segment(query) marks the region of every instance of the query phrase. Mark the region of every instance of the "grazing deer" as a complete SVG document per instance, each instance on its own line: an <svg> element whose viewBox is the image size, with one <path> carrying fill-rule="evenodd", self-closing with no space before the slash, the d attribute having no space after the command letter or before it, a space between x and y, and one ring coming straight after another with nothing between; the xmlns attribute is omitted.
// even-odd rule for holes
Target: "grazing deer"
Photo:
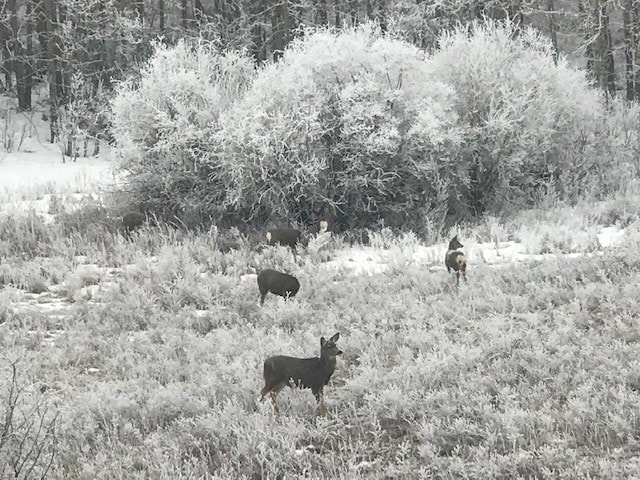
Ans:
<svg viewBox="0 0 640 480"><path fill-rule="evenodd" d="M127 233L130 233L137 228L143 224L146 220L146 216L139 212L133 211L129 211L123 215L122 220L123 225Z"/></svg>
<svg viewBox="0 0 640 480"><path fill-rule="evenodd" d="M459 285L460 273L465 281L467 281L466 274L466 258L463 252L459 251L458 249L463 247L456 235L451 240L448 247L445 258L445 265L450 273L452 269L456 274L456 285Z"/></svg>
<svg viewBox="0 0 640 480"><path fill-rule="evenodd" d="M257 277L258 286L261 296L260 304L263 305L266 296L268 292L284 297L285 300L296 295L300 287L300 283L294 276L271 269L265 269L260 272Z"/></svg>
<svg viewBox="0 0 640 480"><path fill-rule="evenodd" d="M326 411L323 396L323 388L329 381L336 368L336 356L343 353L336 345L340 334L337 333L327 340L322 336L320 340L321 346L321 356L312 358L299 358L279 355L270 357L264 361L264 375L265 385L261 392L261 403L269 393L274 406L275 414L279 413L276 398L277 394L287 385L291 387L310 388L315 396L318 406L316 415L324 415Z"/></svg>

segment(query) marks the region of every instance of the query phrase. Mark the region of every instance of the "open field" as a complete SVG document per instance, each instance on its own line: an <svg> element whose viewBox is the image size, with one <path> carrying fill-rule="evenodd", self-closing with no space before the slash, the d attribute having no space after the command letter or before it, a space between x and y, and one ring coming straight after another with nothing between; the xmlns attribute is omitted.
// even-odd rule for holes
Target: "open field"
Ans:
<svg viewBox="0 0 640 480"><path fill-rule="evenodd" d="M285 247L260 251L240 235L213 230L192 235L165 228L144 228L130 242L115 230L114 221L87 207L65 213L64 205L48 220L33 212L0 214L2 257L0 265L0 396L5 412L13 401L13 429L1 444L0 454L8 459L3 476L29 479L48 469L48 478L543 478L630 478L639 470L640 406L639 260L640 232L634 193L607 202L526 213L508 222L489 219L483 224L459 229L470 262L468 283L457 289L442 264L446 243L428 247L411 235L397 236L385 230L371 235L371 245L350 247L337 237L295 259ZM276 418L268 401L256 408L265 357L280 353L303 357L318 355L320 337L340 332L338 367L325 391L328 415L314 419L315 401L309 391L284 390L279 397L281 416ZM269 266L296 274L303 287L290 303L270 294L261 309L254 273Z"/></svg>
<svg viewBox="0 0 640 480"><path fill-rule="evenodd" d="M5 10L4 74L0 106L0 479L122 480L227 479L640 479L640 181L640 11L637 2L421 2L254 2L174 4L139 2L11 2ZM463 244L468 279L458 284L443 266L448 243L455 235ZM299 249L264 245L298 237L298 232L264 232L271 227L318 227L324 219L332 224ZM331 374L320 409L309 390L285 388L278 397L279 413L258 395L279 389L291 377L303 380L320 399L319 382ZM332 355L319 374L311 368L321 348ZM264 292L266 284L278 293L299 292L289 301ZM463 258L449 251L447 266Z"/></svg>

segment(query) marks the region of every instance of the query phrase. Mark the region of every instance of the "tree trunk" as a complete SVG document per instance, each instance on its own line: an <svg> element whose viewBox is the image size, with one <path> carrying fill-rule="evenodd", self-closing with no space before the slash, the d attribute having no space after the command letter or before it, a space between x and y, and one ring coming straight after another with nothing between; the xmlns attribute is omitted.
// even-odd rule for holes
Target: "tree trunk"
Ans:
<svg viewBox="0 0 640 480"><path fill-rule="evenodd" d="M8 0L7 4L10 14L11 46L13 58L13 67L16 79L16 87L18 102L18 110L23 111L30 109L30 105L27 105L26 92L26 72L24 56L24 50L22 42L19 36L18 11L17 0Z"/></svg>
<svg viewBox="0 0 640 480"><path fill-rule="evenodd" d="M8 58L10 58L10 76L12 70L16 75L16 88L18 91L18 97L20 97L20 89L23 87L17 83L23 81L21 70L21 66L17 60L22 56L21 47L18 37L18 23L17 0L6 0L6 4L9 16L9 37L8 46L9 44ZM19 74L21 78L18 80Z"/></svg>
<svg viewBox="0 0 640 480"><path fill-rule="evenodd" d="M158 0L158 4L159 26L159 31L161 36L164 36L165 30L165 0Z"/></svg>
<svg viewBox="0 0 640 480"><path fill-rule="evenodd" d="M31 110L32 106L32 91L34 71L34 66L35 58L33 54L33 37L34 25L33 10L31 1L28 1L26 7L26 31L27 37L26 41L25 64L25 85L24 98L25 110Z"/></svg>
<svg viewBox="0 0 640 480"><path fill-rule="evenodd" d="M57 64L56 40L55 36L54 27L56 16L56 9L55 0L45 0L46 26L46 30L48 34L47 52L49 85L50 131L50 142L55 144L58 134L58 87L57 83L59 75Z"/></svg>
<svg viewBox="0 0 640 480"><path fill-rule="evenodd" d="M358 23L358 7L357 0L347 0L347 7L349 11L350 21L351 25L357 25Z"/></svg>
<svg viewBox="0 0 640 480"><path fill-rule="evenodd" d="M508 14L509 18L513 23L515 27L516 33L520 32L524 25L524 15L522 9L522 0L515 0L508 6Z"/></svg>
<svg viewBox="0 0 640 480"><path fill-rule="evenodd" d="M377 15L377 20L383 33L387 31L387 11L386 0L379 0L379 3Z"/></svg>
<svg viewBox="0 0 640 480"><path fill-rule="evenodd" d="M547 0L547 8L549 23L549 33L552 44L553 50L553 56L554 64L557 65L559 54L557 35L557 25L555 21L555 17L554 13L555 9L555 5L554 0Z"/></svg>
<svg viewBox="0 0 640 480"><path fill-rule="evenodd" d="M35 25L38 36L40 47L40 51L46 54L48 50L48 40L47 23L46 4L46 0L40 0L35 3Z"/></svg>
<svg viewBox="0 0 640 480"><path fill-rule="evenodd" d="M614 97L616 92L615 77L615 65L614 60L612 40L609 23L609 16L606 7L607 7L606 2L601 5L600 14L600 23L602 42L602 55L604 82L605 88L611 97Z"/></svg>
<svg viewBox="0 0 640 480"><path fill-rule="evenodd" d="M58 4L58 0L54 0L56 7L56 18L57 22L54 24L55 52L55 57L57 60L57 67L56 84L58 91L57 95L59 104L63 104L66 102L69 91L69 87L71 82L71 66L68 60L65 59L62 53L62 40L55 30L57 25L65 25L68 15L67 8L64 2Z"/></svg>
<svg viewBox="0 0 640 480"><path fill-rule="evenodd" d="M316 6L315 23L318 25L327 25L328 21L327 0L316 0Z"/></svg>
<svg viewBox="0 0 640 480"><path fill-rule="evenodd" d="M254 0L250 5L251 31L251 52L254 59L257 64L261 64L266 61L267 56L266 47L266 35L263 23L265 18L265 14L261 7L262 7L262 3Z"/></svg>
<svg viewBox="0 0 640 480"><path fill-rule="evenodd" d="M272 32L272 36L273 60L275 61L279 60L282 56L285 44L284 33L282 18L282 5L279 0L272 12L271 16Z"/></svg>
<svg viewBox="0 0 640 480"><path fill-rule="evenodd" d="M635 47L634 40L634 36L631 21L633 15L632 4L632 0L625 0L623 7L623 29L624 47L626 99L630 101L635 100L634 56L634 51Z"/></svg>
<svg viewBox="0 0 640 480"><path fill-rule="evenodd" d="M181 0L180 3L180 10L181 26L184 32L185 30L186 32L188 25L188 17L187 0Z"/></svg>
<svg viewBox="0 0 640 480"><path fill-rule="evenodd" d="M194 18L196 26L199 31L207 20L206 13L203 5L201 0L194 0Z"/></svg>
<svg viewBox="0 0 640 480"><path fill-rule="evenodd" d="M11 52L11 32L9 26L4 22L0 22L0 33L2 53L2 65L5 76L5 89L8 90L12 88L12 75ZM3 1L0 16L0 18L7 19L7 1Z"/></svg>
<svg viewBox="0 0 640 480"><path fill-rule="evenodd" d="M136 0L136 4L135 4L137 15L139 19L141 24L144 24L144 12L145 14L144 5L144 0Z"/></svg>
<svg viewBox="0 0 640 480"><path fill-rule="evenodd" d="M632 2L634 7L631 13L631 24L632 36L634 44L633 57L633 82L635 86L635 99L640 101L640 44L639 46L640 38L640 3L636 1Z"/></svg>
<svg viewBox="0 0 640 480"><path fill-rule="evenodd" d="M588 75L593 75L593 61L592 44L590 41L591 33L593 30L590 17L586 12L586 10L583 4L583 0L578 0L578 7L579 17L583 19L584 27L585 53L585 57L586 63L585 67Z"/></svg>
<svg viewBox="0 0 640 480"><path fill-rule="evenodd" d="M285 48L291 38L292 27L291 24L291 18L289 14L289 5L288 0L279 0L272 12L271 22L272 21L273 54L274 62L281 58Z"/></svg>
<svg viewBox="0 0 640 480"><path fill-rule="evenodd" d="M585 53L587 61L587 71L602 89L611 97L615 96L615 68L611 35L607 10L607 0L596 0L592 5L590 1L580 0L579 5L579 13L584 20L585 30Z"/></svg>

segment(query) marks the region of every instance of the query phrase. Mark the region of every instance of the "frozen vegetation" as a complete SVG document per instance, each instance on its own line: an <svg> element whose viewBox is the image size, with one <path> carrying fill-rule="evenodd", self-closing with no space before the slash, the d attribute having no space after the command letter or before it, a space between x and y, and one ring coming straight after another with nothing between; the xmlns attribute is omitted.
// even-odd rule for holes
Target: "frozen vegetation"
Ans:
<svg viewBox="0 0 640 480"><path fill-rule="evenodd" d="M121 479L238 478L630 478L640 470L640 342L638 293L640 286L640 193L635 175L637 158L637 106L613 102L608 106L577 69L551 61L549 45L530 31L515 40L500 26L453 31L431 57L403 42L385 37L371 25L337 34L322 29L292 43L280 62L256 69L243 54L221 54L207 44L160 46L136 82L123 82L113 103L115 147L94 158L62 162L58 151L30 136L23 150L5 154L0 161L0 478ZM307 359L320 352L320 339L339 332L341 350L318 417L310 392L287 388L278 394L279 416L270 402L259 403L265 359L278 354ZM266 225L305 227L321 202L342 214L339 229L312 236L306 246L266 246ZM267 268L289 273L300 281L294 299L269 295L261 307L257 274ZM456 233L464 245L468 281L458 286L443 264L448 242ZM121 218L131 204L146 204L147 221L132 232L125 231Z"/></svg>

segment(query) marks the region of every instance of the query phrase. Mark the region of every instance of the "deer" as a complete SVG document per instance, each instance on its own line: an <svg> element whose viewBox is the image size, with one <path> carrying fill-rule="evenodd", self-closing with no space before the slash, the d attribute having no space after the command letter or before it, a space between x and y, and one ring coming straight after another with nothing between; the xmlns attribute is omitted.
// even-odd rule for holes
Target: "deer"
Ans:
<svg viewBox="0 0 640 480"><path fill-rule="evenodd" d="M259 272L257 279L259 290L261 295L260 304L263 305L266 296L268 292L284 297L286 300L296 295L300 287L300 284L297 278L291 275L271 269L266 269Z"/></svg>
<svg viewBox="0 0 640 480"><path fill-rule="evenodd" d="M146 220L146 216L142 213L134 211L129 211L123 215L122 220L123 225L127 233L130 233L136 229L143 224Z"/></svg>
<svg viewBox="0 0 640 480"><path fill-rule="evenodd" d="M309 228L309 232L311 235L315 235L322 234L328 231L329 226L329 222L325 219L321 219L321 220L314 222L312 226Z"/></svg>
<svg viewBox="0 0 640 480"><path fill-rule="evenodd" d="M445 265L449 274L453 270L456 274L456 285L459 285L459 280L461 273L465 282L467 281L466 274L466 258L463 252L458 250L463 247L456 235L451 240L449 243L448 249L445 256Z"/></svg>
<svg viewBox="0 0 640 480"><path fill-rule="evenodd" d="M290 247L295 256L297 245L307 246L308 242L308 236L313 234L324 233L328 230L329 223L325 218L314 224L308 231L304 233L300 230L292 228L276 228L268 230L266 234L267 244L271 246L278 245L286 246Z"/></svg>
<svg viewBox="0 0 640 480"><path fill-rule="evenodd" d="M286 386L311 389L317 401L316 415L320 416L326 414L326 408L324 404L323 389L328 383L336 367L336 356L344 353L335 345L341 334L337 333L327 340L323 337L320 338L321 353L320 357L306 358L300 358L278 355L267 358L264 363L264 377L265 385L261 391L260 403L269 394L273 403L275 415L279 414L276 398L277 394Z"/></svg>
<svg viewBox="0 0 640 480"><path fill-rule="evenodd" d="M267 231L266 235L268 246L278 245L287 246L291 248L294 254L296 253L296 248L297 244L301 243L302 232L300 230L291 228L275 228Z"/></svg>

